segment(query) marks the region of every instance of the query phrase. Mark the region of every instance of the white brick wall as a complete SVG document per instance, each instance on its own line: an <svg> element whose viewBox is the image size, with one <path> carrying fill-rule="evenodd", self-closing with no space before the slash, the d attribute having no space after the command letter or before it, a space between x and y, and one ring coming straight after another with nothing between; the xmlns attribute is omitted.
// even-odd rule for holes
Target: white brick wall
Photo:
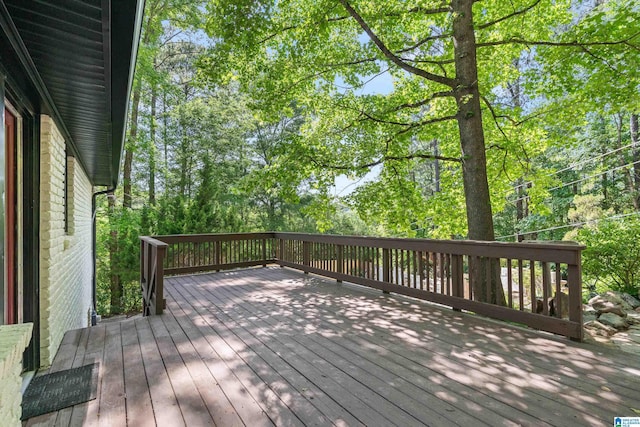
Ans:
<svg viewBox="0 0 640 427"><path fill-rule="evenodd" d="M92 228L91 207L92 187L85 173L77 162L71 157L68 163L70 185L67 202L72 216L69 220L69 233L65 232L65 211L64 206L65 184L65 141L50 117L43 115L41 119L41 170L40 193L41 210L40 225L40 276L41 366L50 365L66 331L88 326L88 314L91 304L92 262Z"/></svg>
<svg viewBox="0 0 640 427"><path fill-rule="evenodd" d="M0 425L9 427L14 426L18 427L21 426L21 410L22 396L21 391L22 381L21 377L22 365L22 357L24 350L28 344L32 333L32 322L27 324L11 325L0 325Z"/></svg>

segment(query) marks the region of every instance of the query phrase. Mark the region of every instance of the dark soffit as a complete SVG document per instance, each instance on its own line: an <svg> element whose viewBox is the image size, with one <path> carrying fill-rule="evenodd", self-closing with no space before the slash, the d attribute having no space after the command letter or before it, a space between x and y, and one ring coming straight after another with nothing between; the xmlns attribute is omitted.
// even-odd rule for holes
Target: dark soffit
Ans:
<svg viewBox="0 0 640 427"><path fill-rule="evenodd" d="M53 117L73 154L79 159L94 186L117 186L124 142L129 100L145 0L1 0L5 5L17 36L14 48L26 49L25 68L34 67L29 73L39 91L43 112Z"/></svg>

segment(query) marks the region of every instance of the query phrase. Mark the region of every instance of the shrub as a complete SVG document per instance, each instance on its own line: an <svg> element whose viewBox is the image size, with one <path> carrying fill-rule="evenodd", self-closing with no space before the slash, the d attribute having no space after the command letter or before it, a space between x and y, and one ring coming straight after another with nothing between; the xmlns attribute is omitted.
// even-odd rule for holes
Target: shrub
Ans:
<svg viewBox="0 0 640 427"><path fill-rule="evenodd" d="M640 219L636 217L628 217L621 220L608 220L600 221L596 226L581 229L578 234L578 240L587 246L583 253L583 271L586 279L598 285L604 285L610 289L637 295L640 290L640 246L637 241L640 234Z"/></svg>

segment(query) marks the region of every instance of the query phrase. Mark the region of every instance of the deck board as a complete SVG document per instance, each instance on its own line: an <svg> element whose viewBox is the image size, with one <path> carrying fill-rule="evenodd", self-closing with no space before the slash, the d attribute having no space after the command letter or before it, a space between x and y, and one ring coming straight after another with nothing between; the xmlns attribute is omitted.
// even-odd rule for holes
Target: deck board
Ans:
<svg viewBox="0 0 640 427"><path fill-rule="evenodd" d="M126 416L129 424L139 426L150 426L154 425L154 420L153 409L143 362L141 349L135 322L129 322L121 326L123 347L122 352L124 360L125 393L126 399Z"/></svg>
<svg viewBox="0 0 640 427"><path fill-rule="evenodd" d="M442 344L433 347L438 351L417 349L412 349L409 353L409 358L413 354L423 355L423 360L434 360L439 362L432 364L416 361L423 364L423 368L430 368L445 375L451 380L456 381L455 371L468 367L486 388L483 400L496 395L495 389L490 388L498 383L495 376L506 386L497 397L509 404L520 401L516 406L540 414L540 419L532 420L534 425L539 425L543 422L552 423L559 418L565 418L569 424L573 420L577 420L577 425L581 425L588 416L580 412L590 410L588 406L581 407L576 411L557 401L552 395L558 392L555 384L546 384L540 380L541 391L535 392L530 392L523 386L528 382L535 381L536 377L525 370L521 369L510 364L504 364L498 369L490 364L481 364L475 363L477 358L463 356L459 362L452 365L449 358L460 350L454 346L448 347L445 352L441 351ZM385 329L373 326L378 338L387 339L383 344L384 348L403 349L403 341L391 338ZM265 307L264 312L265 316L274 317L270 314L279 311L276 306L266 306L266 301L262 300L260 304L247 308L247 314L260 312L260 306ZM610 407L611 403L597 399L590 405L591 409L600 401L602 407L624 411L623 407ZM354 325L341 325L336 332L358 326L363 316L359 314ZM334 313L320 312L315 316L319 319L329 319L338 317ZM413 341L414 337L407 333L408 329L404 329L398 333L399 337ZM386 328L393 328L403 321L394 319ZM361 375L364 381L370 381L369 375ZM326 357L326 360L343 360L340 358ZM591 422L600 422L595 417L587 420ZM323 334L310 334L315 339ZM577 398L584 393L578 389ZM417 340L416 345L422 344L423 340ZM382 316L377 312L376 316L379 320ZM502 372L506 366L508 369L506 373ZM323 326L332 325L329 321ZM240 313L235 317L243 317ZM295 317L293 313L286 315ZM422 323L428 319L421 319ZM350 294L346 293L347 299ZM458 363L463 364L461 368Z"/></svg>
<svg viewBox="0 0 640 427"><path fill-rule="evenodd" d="M182 413L179 407L177 397L178 392L175 391L171 383L150 325L149 319L139 319L134 322L141 345L141 353L150 395L152 402L154 417L157 422L161 422L167 425L181 426L185 425Z"/></svg>
<svg viewBox="0 0 640 427"><path fill-rule="evenodd" d="M391 403L392 399L387 399L385 394L393 394L393 389L386 390L387 383L376 383L373 377L366 384L349 375L347 370L342 370L334 363L326 363L333 358L322 354L322 349L314 349L314 345L307 341L300 340L298 332L290 334L288 332L284 338L278 334L272 334L267 331L273 327L277 328L278 326L262 321L255 321L249 326L255 329L259 329L262 333L290 350L292 354L298 354L311 365L315 366L323 374L332 378L343 388L339 391L343 396L352 395L360 400L360 405L368 405L363 407L363 414L367 414L367 420L362 420L370 424L382 419L386 420L387 425L423 425L418 420L414 418L407 412ZM225 323L232 322L234 318L246 318L259 313L258 309L250 311L233 313L222 321ZM213 295L204 295L200 294L193 297L199 296L209 302L206 306L217 305ZM439 419L433 414L425 414L431 416L432 422L443 422L445 419ZM377 387L377 393L371 393L370 387Z"/></svg>
<svg viewBox="0 0 640 427"><path fill-rule="evenodd" d="M166 309L164 315L113 322L67 333L50 370L68 369L96 361L101 363L97 400L29 420L24 425L43 426L116 425L143 426L215 425L220 426L366 425L370 426L471 425L588 426L611 425L614 416L637 416L633 409L640 409L640 361L633 355L504 324L404 297L272 267L168 278L165 282Z"/></svg>
<svg viewBox="0 0 640 427"><path fill-rule="evenodd" d="M183 330L175 317L171 316L163 316L162 318L179 351L200 394L215 425L221 425L233 427L243 425L238 415L207 367L189 338Z"/></svg>

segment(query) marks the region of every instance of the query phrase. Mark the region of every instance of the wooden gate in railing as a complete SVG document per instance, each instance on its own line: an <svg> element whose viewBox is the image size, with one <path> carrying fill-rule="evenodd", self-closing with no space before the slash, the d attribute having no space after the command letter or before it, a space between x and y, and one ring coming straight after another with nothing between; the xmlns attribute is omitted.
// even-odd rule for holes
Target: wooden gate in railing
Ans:
<svg viewBox="0 0 640 427"><path fill-rule="evenodd" d="M166 252L167 244L151 237L144 236L140 237L141 245L140 256L141 260L140 265L140 283L143 300L143 316L162 314L164 307L163 287L165 250Z"/></svg>
<svg viewBox="0 0 640 427"><path fill-rule="evenodd" d="M272 264L288 267L323 276L447 305L456 310L465 310L490 317L519 323L579 340L583 337L581 290L581 246L574 244L481 242L469 241L449 241L299 234L295 233L242 233L144 237L141 242L157 247L155 253L167 255L155 263L164 266L164 271L155 273L155 292L146 291L149 298L161 298L161 285L156 282L165 274L178 274ZM144 314L155 314L161 305L154 301L145 302L145 307L152 307ZM165 252L157 252L164 243ZM153 262L153 257L147 256L146 262ZM152 271L152 266L140 270Z"/></svg>

